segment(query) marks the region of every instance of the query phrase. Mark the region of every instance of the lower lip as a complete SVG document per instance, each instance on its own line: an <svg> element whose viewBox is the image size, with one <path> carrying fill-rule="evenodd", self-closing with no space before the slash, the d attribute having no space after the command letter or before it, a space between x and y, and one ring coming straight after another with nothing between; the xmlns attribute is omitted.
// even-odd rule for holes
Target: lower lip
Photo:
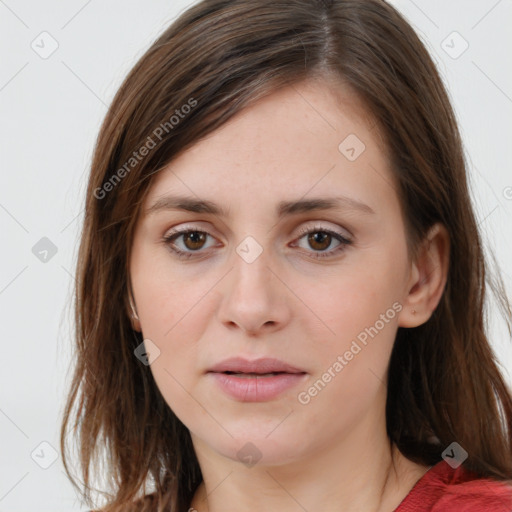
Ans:
<svg viewBox="0 0 512 512"><path fill-rule="evenodd" d="M255 377L238 377L233 374L210 372L214 379L224 392L237 400L245 402L259 402L271 400L277 397L285 391L297 385L303 381L306 376L306 373L284 373L266 377L261 376Z"/></svg>

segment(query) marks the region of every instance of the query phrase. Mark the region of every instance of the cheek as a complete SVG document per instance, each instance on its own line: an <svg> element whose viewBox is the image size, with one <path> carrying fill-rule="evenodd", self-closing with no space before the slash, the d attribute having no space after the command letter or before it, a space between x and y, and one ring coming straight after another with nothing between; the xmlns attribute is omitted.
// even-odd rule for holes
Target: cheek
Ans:
<svg viewBox="0 0 512 512"><path fill-rule="evenodd" d="M148 282L140 296L140 316L143 335L145 339L149 338L159 347L160 353L158 360L150 366L153 372L159 372L169 384L166 385L172 385L171 375L184 385L190 383L194 371L197 369L200 349L199 345L209 314L206 310L208 303L204 298L204 293L178 282L165 285L167 281L163 280Z"/></svg>
<svg viewBox="0 0 512 512"><path fill-rule="evenodd" d="M305 281L295 281L294 292L301 297L310 309L304 310L303 319L310 319L309 325L320 324L316 332L320 338L325 340L324 346L331 346L338 350L342 349L344 343L348 343L360 333L379 320L382 314L389 313L385 319L386 328L395 321L396 313L392 306L400 297L400 290L397 285L399 277L397 271L400 266L390 263L394 259L390 256L386 263L381 256L379 261L372 261L357 262L329 275L322 276L321 280L317 280L314 287L310 278ZM383 330L379 321L379 330Z"/></svg>
<svg viewBox="0 0 512 512"><path fill-rule="evenodd" d="M188 321L190 313L194 314L196 305L207 290L203 280L192 283L178 263L173 265L171 257L163 247L159 246L152 247L149 242L143 243L134 244L131 263L131 278L138 311L145 337L159 339L166 345L171 342L181 324Z"/></svg>
<svg viewBox="0 0 512 512"><path fill-rule="evenodd" d="M151 364L150 370L158 388L168 406L182 423L193 433L198 433L207 426L206 432L215 432L220 436L223 431L218 426L206 410L210 408L202 395L195 388L197 377L193 370L195 355L183 353L180 348L168 344L162 352L159 358Z"/></svg>
<svg viewBox="0 0 512 512"><path fill-rule="evenodd" d="M302 391L298 406L303 408L308 417L321 417L327 410L340 412L331 418L331 425L322 427L334 433L340 429L349 428L370 411L374 414L379 414L384 403L386 372L396 333L400 304L394 300L393 275L390 268L384 267L372 273L365 270L352 272L342 279L329 281L328 293L310 295L311 307L320 313L332 332L318 329L315 334L317 342L309 346L316 371Z"/></svg>
<svg viewBox="0 0 512 512"><path fill-rule="evenodd" d="M150 295L148 287L148 298L153 302L153 306L144 310L143 323L143 334L145 339L149 337L160 349L159 355L149 367L160 391L167 404L185 425L200 425L209 420L207 413L201 405L202 401L196 390L201 352L200 342L204 329L202 319L208 317L208 313L204 311L205 305L197 298L196 294L183 295L177 287L174 294L167 289L155 287Z"/></svg>
<svg viewBox="0 0 512 512"><path fill-rule="evenodd" d="M315 364L316 372L310 383L320 390L312 399L319 411L324 407L335 407L342 402L345 410L363 411L386 380L386 371L397 331L398 315L401 309L399 284L401 276L400 256L391 249L387 252L380 249L363 261L356 262L351 267L323 282L307 294L304 287L301 291L311 308L322 320L318 328L308 330L311 339L318 340L310 346L311 357ZM311 389L313 396L316 391Z"/></svg>
<svg viewBox="0 0 512 512"><path fill-rule="evenodd" d="M141 321L143 338L151 340L158 348L159 352L158 356L151 364L149 368L162 395L170 407L182 422L189 424L203 421L205 412L192 397L197 377L200 349L199 345L206 323L212 312L211 303L208 299L207 293L215 281L205 277L191 283L190 277L171 264L164 250L152 251L146 248L135 247L132 255L131 278L139 316Z"/></svg>

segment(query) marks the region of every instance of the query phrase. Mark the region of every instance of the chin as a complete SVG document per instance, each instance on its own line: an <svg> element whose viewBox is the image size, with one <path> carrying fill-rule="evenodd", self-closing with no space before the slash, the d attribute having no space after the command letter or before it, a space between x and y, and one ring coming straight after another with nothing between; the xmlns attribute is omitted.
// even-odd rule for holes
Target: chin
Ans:
<svg viewBox="0 0 512 512"><path fill-rule="evenodd" d="M277 431L280 426L274 432L266 428L257 428L253 423L252 427L242 428L237 432L227 429L232 433L233 437L226 435L222 437L222 442L217 436L213 439L203 437L202 442L208 444L210 449L227 458L248 468L256 466L277 466L286 464L296 461L304 447L303 440L297 439L297 431L289 432L285 430L279 433ZM273 423L275 428L279 421Z"/></svg>

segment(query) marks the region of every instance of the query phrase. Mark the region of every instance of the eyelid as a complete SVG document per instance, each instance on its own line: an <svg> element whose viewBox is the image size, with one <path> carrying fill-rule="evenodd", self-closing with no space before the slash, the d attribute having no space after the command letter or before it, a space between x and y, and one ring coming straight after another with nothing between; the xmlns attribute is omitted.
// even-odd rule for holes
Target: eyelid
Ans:
<svg viewBox="0 0 512 512"><path fill-rule="evenodd" d="M332 232L349 240L353 235L347 228L336 225L337 226L333 228L324 225L320 226L319 223L327 222L332 224L332 222L321 220L300 223L302 227L298 231L296 236L304 235L313 230ZM204 232L212 236L218 237L211 232L215 230L210 227L205 228L204 229L199 220L199 225L196 223L188 225L189 224L178 224L179 229L172 228L164 234L164 238L168 238L174 234L190 231L195 231ZM349 236L344 235L337 230L343 229Z"/></svg>
<svg viewBox="0 0 512 512"><path fill-rule="evenodd" d="M343 228L337 225L335 227L331 227L327 225L320 225L320 223L328 222L326 221L316 220L318 221L312 221L312 224L307 224L299 229L298 236L301 236L310 232L315 231L323 231L333 233L347 240L351 240L353 235L347 228ZM345 231L346 235L341 232L341 230Z"/></svg>
<svg viewBox="0 0 512 512"><path fill-rule="evenodd" d="M187 232L194 231L203 232L215 237L218 238L218 236L213 234L217 231L210 226L204 227L201 223L186 224L176 224L180 227L173 227L167 230L164 235L164 238L168 238L174 234Z"/></svg>

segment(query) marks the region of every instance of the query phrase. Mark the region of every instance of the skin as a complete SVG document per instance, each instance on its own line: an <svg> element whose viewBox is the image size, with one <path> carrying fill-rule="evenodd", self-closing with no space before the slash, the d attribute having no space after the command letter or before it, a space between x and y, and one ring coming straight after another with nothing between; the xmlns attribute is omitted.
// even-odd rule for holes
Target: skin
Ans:
<svg viewBox="0 0 512 512"><path fill-rule="evenodd" d="M132 325L161 350L149 367L165 400L190 431L204 479L190 505L196 510L217 512L266 510L295 511L305 510L385 512L394 510L428 468L410 461L388 443L385 425L386 371L398 327L414 327L427 321L439 302L446 280L449 240L444 226L434 225L415 262L408 258L403 216L382 138L354 94L339 85L334 89L327 81L309 80L280 89L243 110L230 121L180 155L156 177L143 206L144 211L166 194L181 194L215 202L228 210L229 216L164 209L138 218L129 269L136 315ZM267 402L242 402L225 395L205 372L214 364L232 356L278 358L307 372L304 383ZM368 342L307 405L299 403L297 396L320 378L366 327L372 326L395 302L400 308ZM330 197L342 194L372 207L374 214L344 208L304 212L278 219L274 211L279 201ZM194 254L188 261L175 255L161 239L173 230L188 228L209 233L202 242L182 236L174 240L175 247ZM320 233L318 227L335 231L353 242L337 253L338 239L314 244L299 229ZM351 133L365 143L365 150L352 162L337 147ZM249 235L263 250L251 264L244 260L235 249ZM250 441L262 457L251 467L239 459L236 453ZM320 252L332 254L326 258L314 258Z"/></svg>

